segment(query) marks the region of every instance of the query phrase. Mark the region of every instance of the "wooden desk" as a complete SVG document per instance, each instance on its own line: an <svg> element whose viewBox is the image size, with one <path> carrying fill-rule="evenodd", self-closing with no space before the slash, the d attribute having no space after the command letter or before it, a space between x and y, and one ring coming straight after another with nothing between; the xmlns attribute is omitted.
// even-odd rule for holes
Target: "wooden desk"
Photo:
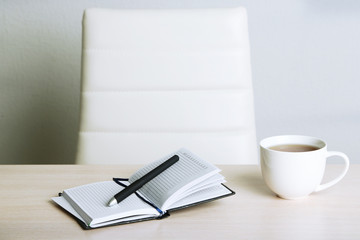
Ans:
<svg viewBox="0 0 360 240"><path fill-rule="evenodd" d="M236 191L236 195L225 199L172 213L170 217L165 219L85 231L74 220L49 199L64 189L97 181L108 180L115 176L126 177L140 167L135 165L103 166L67 165L1 165L0 170L0 239L124 239L301 239L360 239L360 165L352 165L347 175L342 181L330 189L314 194L304 200L281 200L268 190L262 179L259 166L219 166L223 171L223 175L227 178L229 187ZM335 165L328 165L326 178L336 175L342 167Z"/></svg>

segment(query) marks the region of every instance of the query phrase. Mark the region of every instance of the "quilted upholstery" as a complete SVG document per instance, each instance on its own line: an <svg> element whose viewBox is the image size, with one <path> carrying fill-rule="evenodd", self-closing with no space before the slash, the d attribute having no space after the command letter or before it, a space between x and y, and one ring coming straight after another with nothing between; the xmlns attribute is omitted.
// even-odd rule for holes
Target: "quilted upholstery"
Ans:
<svg viewBox="0 0 360 240"><path fill-rule="evenodd" d="M257 164L257 155L248 32L246 11L243 7L220 9L150 9L146 10L132 9L85 9L83 21L82 78L81 109L81 119L78 148L77 163L100 164L133 163L142 164L153 161L182 147L187 148L201 157L216 164Z"/></svg>

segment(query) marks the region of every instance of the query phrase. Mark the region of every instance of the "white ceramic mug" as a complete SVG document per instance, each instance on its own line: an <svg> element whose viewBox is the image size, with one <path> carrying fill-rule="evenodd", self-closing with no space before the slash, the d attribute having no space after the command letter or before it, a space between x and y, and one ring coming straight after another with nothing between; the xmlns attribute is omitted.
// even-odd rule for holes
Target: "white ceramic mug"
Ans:
<svg viewBox="0 0 360 240"><path fill-rule="evenodd" d="M305 136L293 135L284 135L282 136L276 136L264 139L260 143L261 169L263 177L268 187L281 198L288 199L298 199L307 196L313 192L317 192L323 190L332 186L341 180L345 175L349 167L349 159L344 153L332 151L327 151L327 146L325 142L317 138ZM326 163L326 159L331 156L339 156L344 160L345 164L344 169L338 177L327 183L321 184L325 169ZM317 149L311 151L293 152L270 149L280 145L306 145L315 147Z"/></svg>

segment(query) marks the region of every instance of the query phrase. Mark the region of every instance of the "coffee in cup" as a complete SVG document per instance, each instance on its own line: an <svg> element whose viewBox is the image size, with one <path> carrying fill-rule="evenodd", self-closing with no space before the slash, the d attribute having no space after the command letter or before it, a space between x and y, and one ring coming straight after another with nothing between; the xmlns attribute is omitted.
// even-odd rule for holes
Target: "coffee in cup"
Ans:
<svg viewBox="0 0 360 240"><path fill-rule="evenodd" d="M341 180L345 175L349 167L349 159L344 153L332 151L328 151L326 143L322 140L314 137L295 135L285 135L281 136L277 136L264 139L260 143L261 169L264 180L268 187L280 197L286 199L298 199L307 196L313 192L317 192L323 190L332 186ZM336 179L322 185L321 182L325 171L326 159L331 156L338 156L342 158L345 164L341 173Z"/></svg>

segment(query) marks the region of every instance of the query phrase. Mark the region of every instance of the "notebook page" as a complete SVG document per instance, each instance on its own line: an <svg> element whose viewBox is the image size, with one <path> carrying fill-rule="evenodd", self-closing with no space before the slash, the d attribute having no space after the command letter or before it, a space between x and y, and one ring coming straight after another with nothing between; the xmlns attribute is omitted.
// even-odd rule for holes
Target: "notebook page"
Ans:
<svg viewBox="0 0 360 240"><path fill-rule="evenodd" d="M166 210L166 201L172 196L176 197L198 183L214 175L220 171L217 167L201 159L186 149L180 149L180 150L156 162L150 164L141 169L130 177L129 182L132 183L171 157L176 154L179 156L179 161L167 169L162 173L143 186L139 191L143 195L147 197L150 201L163 210ZM172 201L178 200L176 199Z"/></svg>
<svg viewBox="0 0 360 240"><path fill-rule="evenodd" d="M105 182L99 182L64 190L63 196L67 200L80 216L84 219L85 223L91 226L103 222L123 218L134 215L140 215L142 214L146 215L150 214L155 216L159 214L154 208L145 203L134 194L131 195L120 203L112 207L107 206L109 200L117 193L124 188L112 181L107 181Z"/></svg>
<svg viewBox="0 0 360 240"><path fill-rule="evenodd" d="M218 173L199 183L181 194L181 198L183 198L195 192L211 187L219 185L226 182L225 177Z"/></svg>
<svg viewBox="0 0 360 240"><path fill-rule="evenodd" d="M219 185L207 188L189 195L185 198L181 199L170 206L169 205L169 209L174 209L193 204L215 198L221 197L223 196L232 194L232 192L228 189L222 185L221 184Z"/></svg>
<svg viewBox="0 0 360 240"><path fill-rule="evenodd" d="M61 197L53 197L52 200L60 206L71 214L75 217L79 219L80 220L85 223L85 221L75 210L70 204L64 197L60 196Z"/></svg>

